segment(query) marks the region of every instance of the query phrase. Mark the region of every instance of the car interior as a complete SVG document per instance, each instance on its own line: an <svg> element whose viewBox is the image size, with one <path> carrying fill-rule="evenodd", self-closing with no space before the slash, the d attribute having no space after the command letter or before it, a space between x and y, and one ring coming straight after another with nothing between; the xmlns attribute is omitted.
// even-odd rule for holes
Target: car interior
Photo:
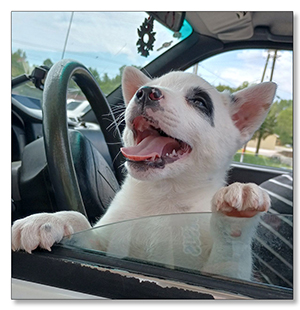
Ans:
<svg viewBox="0 0 300 310"><path fill-rule="evenodd" d="M124 159L119 150L122 143L123 122L119 122L123 109L113 109L117 106L123 106L121 85L106 96L101 89L89 69L78 60L62 59L54 64L50 69L39 64L32 73L12 78L12 89L29 82L42 92L43 104L38 99L12 93L11 126L11 187L12 223L16 220L35 213L69 210L78 211L84 214L93 225L103 214L121 185L126 173L123 165ZM277 12L148 12L149 17L153 18L174 32L179 32L185 19L192 28L192 33L187 37L141 69L150 76L159 76L172 70L186 70L192 66L208 58L225 52L247 48L257 48L293 51L293 12ZM271 193L276 191L272 186L284 175L288 175L286 188L293 189L292 171L278 168L260 167L233 162L228 175L228 184L235 182L253 182L265 188ZM76 121L68 118L66 105L69 80L74 81L83 92L91 107ZM279 207L283 201L273 196L274 209L280 214L293 214L292 208ZM13 253L13 275L18 278L16 264L21 262L26 253L22 253L22 259L18 258L19 253ZM290 206L293 200L293 190L286 192L285 203ZM287 287L292 288L293 282L291 270ZM291 298L291 291L285 291L282 298ZM280 294L276 291L271 297ZM291 231L290 243L293 244ZM112 297L108 292L107 296Z"/></svg>

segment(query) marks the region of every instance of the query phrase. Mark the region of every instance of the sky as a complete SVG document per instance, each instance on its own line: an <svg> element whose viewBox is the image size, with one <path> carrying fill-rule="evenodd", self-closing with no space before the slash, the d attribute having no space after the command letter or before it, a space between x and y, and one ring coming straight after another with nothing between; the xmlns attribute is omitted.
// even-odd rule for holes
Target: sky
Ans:
<svg viewBox="0 0 300 310"><path fill-rule="evenodd" d="M157 33L153 53L147 58L143 57L137 53L136 42L138 40L137 29L148 15L142 12L131 13L127 12L75 12L73 17L64 55L64 58L72 58L78 60L88 67L96 68L100 75L107 73L111 78L119 73L119 68L125 64L143 66L156 57L165 50L157 51L164 43L172 41L171 47L179 40L172 36L172 32L164 30L160 24L156 23L153 30ZM12 52L20 48L25 51L30 65L39 65L48 57L54 62L61 60L71 18L71 12L12 12ZM238 88L245 80L251 83L260 82L268 54L268 50L240 50L226 53L222 55L215 56L200 63L198 67L198 74L213 85L223 84ZM293 82L292 77L293 59L292 52L284 51L278 51L273 79L278 85L277 96L282 99L292 99ZM265 80L269 80L273 58L268 63Z"/></svg>
<svg viewBox="0 0 300 310"><path fill-rule="evenodd" d="M156 57L161 53L156 51L163 43L172 41L173 44L179 40L172 37L171 31L164 29L158 22L155 26L155 31L161 35L156 36L155 47L150 57L145 58L138 54L136 44L138 40L137 30L148 16L145 12L126 13L122 12L75 12L73 18L66 47L65 58L75 58L84 63L88 67L97 68L99 73L107 73L111 76L115 76L121 66L133 64L139 66L143 66ZM61 58L70 22L71 12L14 12L12 15L12 50L25 49L27 57L30 63L38 64L46 58L50 58L54 62L60 60Z"/></svg>
<svg viewBox="0 0 300 310"><path fill-rule="evenodd" d="M243 50L226 52L226 53L215 56L200 63L198 67L198 73L211 84L216 86L220 84L236 87L241 85L245 81L254 84L261 82L268 55L269 52L271 56L268 62L264 80L264 82L269 81L271 77L271 70L273 62L274 51L255 49L253 50ZM278 84L277 93L277 98L289 100L293 98L293 54L289 51L278 51L276 59L272 81Z"/></svg>

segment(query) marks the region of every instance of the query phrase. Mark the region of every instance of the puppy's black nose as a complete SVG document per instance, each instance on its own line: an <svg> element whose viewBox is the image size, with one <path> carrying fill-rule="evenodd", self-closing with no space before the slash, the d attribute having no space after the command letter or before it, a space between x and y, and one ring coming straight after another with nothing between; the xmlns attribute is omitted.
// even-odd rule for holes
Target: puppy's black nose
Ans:
<svg viewBox="0 0 300 310"><path fill-rule="evenodd" d="M150 104L155 102L163 98L162 92L157 88L153 87L144 86L137 91L136 96L138 103L146 104Z"/></svg>

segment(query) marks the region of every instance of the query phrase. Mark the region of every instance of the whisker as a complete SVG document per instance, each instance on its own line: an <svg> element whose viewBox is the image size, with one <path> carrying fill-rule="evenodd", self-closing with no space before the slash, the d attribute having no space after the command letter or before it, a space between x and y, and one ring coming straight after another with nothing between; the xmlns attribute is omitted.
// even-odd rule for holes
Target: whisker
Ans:
<svg viewBox="0 0 300 310"><path fill-rule="evenodd" d="M110 125L108 126L107 126L106 130L110 130L114 125L116 129L117 129L124 120L125 111L121 113L115 120L115 122L114 122L110 119L105 119L108 120L112 121Z"/></svg>
<svg viewBox="0 0 300 310"><path fill-rule="evenodd" d="M123 97L121 96L122 97L116 96L114 96L114 99L117 99L123 101Z"/></svg>
<svg viewBox="0 0 300 310"><path fill-rule="evenodd" d="M120 105L124 106L123 98L115 98L118 99L122 99L120 100L122 101L111 104L111 106L119 106Z"/></svg>
<svg viewBox="0 0 300 310"><path fill-rule="evenodd" d="M124 110L119 109L121 110L114 110L116 111L112 110L113 113L108 113L102 115L104 116L110 116L118 113L115 112L119 112Z"/></svg>
<svg viewBox="0 0 300 310"><path fill-rule="evenodd" d="M118 169L121 168L122 168L121 171L123 175L124 173L124 176L127 172L127 170L125 166L125 162L124 162L120 165L119 165Z"/></svg>
<svg viewBox="0 0 300 310"><path fill-rule="evenodd" d="M125 107L119 106L114 106L116 107L111 107L111 109L113 113L113 114L117 114L121 111L123 112L125 111ZM109 113L105 114L102 115L106 116L110 116L111 114L112 113Z"/></svg>
<svg viewBox="0 0 300 310"><path fill-rule="evenodd" d="M111 143L107 143L105 144L112 145L118 145L118 144L122 146L124 144L121 142L109 142Z"/></svg>
<svg viewBox="0 0 300 310"><path fill-rule="evenodd" d="M108 131L112 129L113 126L115 126L116 128L117 124L118 123L112 122L111 123L111 124L107 126L106 130Z"/></svg>
<svg viewBox="0 0 300 310"><path fill-rule="evenodd" d="M112 162L113 165L118 156L120 156L121 152L120 150L114 158ZM123 164L124 166L124 162L118 167L119 169Z"/></svg>
<svg viewBox="0 0 300 310"><path fill-rule="evenodd" d="M125 120L125 111L121 113L120 114L116 119L116 122L119 124Z"/></svg>
<svg viewBox="0 0 300 310"><path fill-rule="evenodd" d="M119 109L125 109L125 106L122 104L123 105L119 104L115 104L117 105L112 105L111 108L112 110Z"/></svg>
<svg viewBox="0 0 300 310"><path fill-rule="evenodd" d="M103 117L102 116L102 120L110 121L111 123L108 127L112 126L114 123L111 118Z"/></svg>

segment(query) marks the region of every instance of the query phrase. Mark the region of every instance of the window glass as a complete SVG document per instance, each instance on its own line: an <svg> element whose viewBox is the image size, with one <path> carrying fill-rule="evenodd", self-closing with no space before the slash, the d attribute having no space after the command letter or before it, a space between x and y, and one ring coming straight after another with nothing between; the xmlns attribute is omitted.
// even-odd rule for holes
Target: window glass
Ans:
<svg viewBox="0 0 300 310"><path fill-rule="evenodd" d="M62 241L63 246L91 252L99 255L103 255L150 264L161 266L166 268L183 270L189 273L201 273L203 269L202 262L207 253L207 240L213 240L217 247L219 242L209 230L207 223L210 223L212 214L208 213L175 214L147 217L115 223L98 227L69 236ZM260 219L258 227L252 241L252 252L248 252L253 258L253 275L248 279L240 271L240 264L239 260L248 246L251 250L251 238L238 238L227 236L226 242L220 242L223 254L225 249L231 255L225 255L216 261L214 267L209 273L217 275L226 275L229 266L236 266L230 277L247 281L263 283L292 289L293 285L293 224L292 215L283 215L266 213ZM231 228L238 224L241 218L231 218Z"/></svg>
<svg viewBox="0 0 300 310"><path fill-rule="evenodd" d="M125 65L133 65L141 68L184 39L192 33L192 27L185 21L179 33L174 33L155 20L153 24L154 39L153 48L149 50L149 54L146 58L139 52L137 43L139 39L138 32L145 20L150 16L144 12L12 12L12 78L25 73L30 74L34 66L44 65L50 67L56 62L62 59L74 59L87 66L95 77L104 93L108 94L120 85L122 71ZM145 43L149 42L149 34L143 37Z"/></svg>
<svg viewBox="0 0 300 310"><path fill-rule="evenodd" d="M215 87L220 91L228 90L234 92L242 89L248 86L259 83L263 81L272 81L276 83L278 87L270 112L261 128L254 134L253 139L237 152L233 159L236 162L267 166L286 169L292 169L293 165L293 55L292 51L256 49L248 49L232 51L220 54L203 61L188 69L187 71L196 73Z"/></svg>
<svg viewBox="0 0 300 310"><path fill-rule="evenodd" d="M192 32L192 28L185 20L180 32L174 33L155 20L153 23L154 41L147 57L143 56L138 50L137 43L139 39L138 32L144 22L150 18L146 12L12 12L12 47L11 68L12 78L24 74L30 75L34 67L43 65L50 68L53 64L62 59L73 59L80 62L90 70L105 95L109 94L120 85L123 70L126 65L133 65L141 69L170 48L189 36ZM67 108L69 118L76 121L89 110L85 96L74 82L70 81L69 86ZM34 87L33 83L29 82L12 89L13 94L34 97L42 101L42 92ZM68 104L72 101L82 101L80 107L75 110ZM148 43L150 38L148 34L143 37L144 42Z"/></svg>

